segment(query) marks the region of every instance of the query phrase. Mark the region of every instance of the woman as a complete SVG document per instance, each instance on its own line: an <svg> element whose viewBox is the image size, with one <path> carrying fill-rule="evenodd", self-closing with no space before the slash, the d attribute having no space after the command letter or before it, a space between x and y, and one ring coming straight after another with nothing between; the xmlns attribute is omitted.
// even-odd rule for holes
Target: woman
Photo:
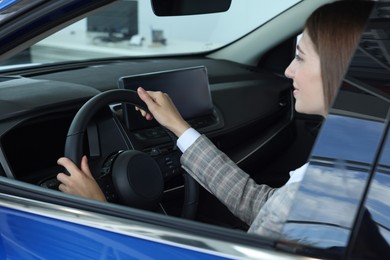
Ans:
<svg viewBox="0 0 390 260"><path fill-rule="evenodd" d="M160 92L147 92L139 87L138 92L140 97L146 104L150 113L141 110L142 115L148 120L154 118L161 124L173 132L178 138L178 147L183 153L181 160L183 168L189 173L203 186L220 200L238 217L251 226L248 231L272 237L278 237L288 213L294 193L305 171L306 164L300 168L291 172L289 181L282 188L272 188L263 184L257 184L225 155L215 147L211 141L190 127L177 110L168 95ZM340 1L325 5L316 10L307 20L303 34L297 47L297 55L285 71L285 75L293 80L293 94L296 101L295 108L299 113L316 114L325 117L348 65L350 59L356 47L372 6L371 2ZM83 156L80 170L68 158L59 158L58 163L63 166L70 172L71 176L60 173L57 178L62 184L58 187L61 191L94 199L105 201L105 197L90 173L86 157Z"/></svg>

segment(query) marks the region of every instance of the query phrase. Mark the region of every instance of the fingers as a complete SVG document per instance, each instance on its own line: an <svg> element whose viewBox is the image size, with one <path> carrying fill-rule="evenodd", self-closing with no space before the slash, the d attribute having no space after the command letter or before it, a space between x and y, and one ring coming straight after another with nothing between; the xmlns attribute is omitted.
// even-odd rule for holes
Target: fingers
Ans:
<svg viewBox="0 0 390 260"><path fill-rule="evenodd" d="M74 164L74 162L69 159L65 157L62 157L57 160L57 164L58 164L66 168L66 169L70 174L75 173L80 171L78 167Z"/></svg>
<svg viewBox="0 0 390 260"><path fill-rule="evenodd" d="M64 191L60 188L63 188L67 185L69 184L69 176L63 173L59 173L57 176L57 180L60 182L61 182L59 189L62 191Z"/></svg>
<svg viewBox="0 0 390 260"><path fill-rule="evenodd" d="M142 87L138 87L137 92L140 98L144 101L148 108L150 108L150 107L155 105L155 101L154 100L150 95L149 93L145 91Z"/></svg>
<svg viewBox="0 0 390 260"><path fill-rule="evenodd" d="M150 113L146 113L144 116L146 119L147 120L149 121L153 119L153 117Z"/></svg>
<svg viewBox="0 0 390 260"><path fill-rule="evenodd" d="M188 124L182 117L172 101L169 96L169 95L160 91L146 91L140 86L137 90L139 96L146 104L150 113L143 114L140 108L141 113L145 118L150 119L155 118L160 124L168 129L173 132L176 136L180 136L183 132L185 130L189 128Z"/></svg>
<svg viewBox="0 0 390 260"><path fill-rule="evenodd" d="M63 173L59 173L57 176L57 180L61 182L58 188L61 191L70 194L84 197L101 201L106 201L105 195L100 188L98 184L92 175L90 169L88 165L88 160L86 156L83 156L81 160L81 170L69 159L65 157L58 159L57 163L67 169L71 175L71 177Z"/></svg>
<svg viewBox="0 0 390 260"><path fill-rule="evenodd" d="M87 156L84 155L82 158L81 165L81 171L83 172L89 177L93 178L89 167L88 162Z"/></svg>
<svg viewBox="0 0 390 260"><path fill-rule="evenodd" d="M137 90L138 94L148 107L154 105L155 102L153 98L149 95L149 93L145 91L142 87L139 87ZM136 106L135 109L136 111L140 111L141 115L144 117L149 121L153 119L153 115L140 108Z"/></svg>
<svg viewBox="0 0 390 260"><path fill-rule="evenodd" d="M141 115L147 119L145 120L152 120L153 118L153 117L149 112L148 114L145 110L138 108L140 107L135 107L136 112L137 111L140 111Z"/></svg>
<svg viewBox="0 0 390 260"><path fill-rule="evenodd" d="M146 91L141 87L137 88L137 92L139 96L145 103L150 113L146 112L139 108L138 109L142 114L143 116L148 117L148 113L151 116L153 115L156 116L155 113L160 109L170 109L171 106L174 106L170 98L167 94L160 91Z"/></svg>
<svg viewBox="0 0 390 260"><path fill-rule="evenodd" d="M79 169L73 161L65 157L62 157L57 160L57 164L61 165L62 166L68 171L70 175L84 174L84 173L88 176L92 177L92 175L88 164L88 160L86 156L83 156L81 162L81 169ZM69 183L69 176L63 173L61 173L57 175L57 179L61 182L65 184Z"/></svg>
<svg viewBox="0 0 390 260"><path fill-rule="evenodd" d="M67 193L69 194L70 192L69 186L62 183L61 183L58 188L58 190L62 192Z"/></svg>
<svg viewBox="0 0 390 260"><path fill-rule="evenodd" d="M59 190L66 193L66 187L65 189L66 186L65 185L61 183L58 188L58 190ZM57 178L58 180L58 175Z"/></svg>
<svg viewBox="0 0 390 260"><path fill-rule="evenodd" d="M63 173L59 173L57 176L57 180L61 182L61 184L58 189L64 192L67 192L68 186L72 184L71 175L76 176L79 174L82 174L82 171L69 159L65 157L62 157L57 160L57 164L58 164L62 166L68 171L71 176L69 176L67 174ZM83 157L82 161L87 159Z"/></svg>

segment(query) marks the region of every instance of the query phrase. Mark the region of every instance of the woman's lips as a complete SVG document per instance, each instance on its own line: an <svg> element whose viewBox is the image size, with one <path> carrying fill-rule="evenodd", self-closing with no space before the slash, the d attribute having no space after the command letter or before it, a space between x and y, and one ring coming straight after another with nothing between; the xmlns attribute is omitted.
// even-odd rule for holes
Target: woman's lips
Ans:
<svg viewBox="0 0 390 260"><path fill-rule="evenodd" d="M293 90L293 94L295 97L298 93L300 91L296 88L294 88Z"/></svg>

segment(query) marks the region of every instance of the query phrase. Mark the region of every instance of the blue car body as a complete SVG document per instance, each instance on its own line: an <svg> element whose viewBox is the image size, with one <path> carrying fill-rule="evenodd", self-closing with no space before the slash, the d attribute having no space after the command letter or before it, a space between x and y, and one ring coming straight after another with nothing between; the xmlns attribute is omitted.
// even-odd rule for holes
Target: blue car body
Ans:
<svg viewBox="0 0 390 260"><path fill-rule="evenodd" d="M49 77L56 77L64 71L92 69L91 77L99 77L99 66L105 66L106 62L77 63L74 68L69 64L49 65L21 68L11 66L1 70L0 89L3 101L0 105L0 137L2 142L0 152L1 173L0 180L0 258L5 259L303 259L307 257L339 259L364 259L390 256L390 203L388 199L390 192L390 140L388 136L390 124L390 60L388 55L390 48L386 41L390 22L389 17L378 17L377 13L386 12L389 1L378 1L331 112L320 129L309 157L309 167L297 193L280 241L245 233L238 227L231 229L200 223L175 216L166 216L138 209L79 198L41 187L27 181L21 181L11 174L13 170L8 156L18 157L22 150L13 151L12 143L7 145L7 139L36 117L47 118L64 108L66 117L75 112L81 103L104 91L100 89L84 88L75 96L71 96L65 89L75 87L83 74L67 74L63 78L73 78L68 85ZM51 33L51 28L63 28L68 21L75 20L93 10L114 1L103 0L15 1L0 1L0 12L6 13L8 9L20 5L15 16L5 17L0 23L0 57L5 60ZM233 79L225 89L219 85L218 71L213 66L227 68L224 76L229 79L229 68L240 69L245 68L245 73L254 72L247 67L218 60L209 63L214 79L215 100L222 100L222 90L226 91L229 104L221 108L226 114L233 113L231 96L241 96L243 92L233 92L236 83ZM293 106L288 93L287 99L276 102L279 110L277 120L292 122L295 116L304 121L306 128L319 130L318 118L310 118L285 111ZM160 70L170 66L199 65L198 60L208 59L203 57L188 61L183 56L179 62L175 57L166 61L142 59L135 61L146 74L153 65ZM45 99L54 93L38 86L39 94L32 88L36 85L43 85L54 80L57 90L64 90L64 94L49 102ZM217 130L209 135L222 143L221 148L232 149L228 143L235 138L233 125L219 140ZM17 92L7 84L12 80L29 81ZM285 81L274 81L280 85L280 93L289 92L290 85L286 86ZM244 80L253 92L251 77ZM120 58L113 73L120 70ZM275 73L267 74L266 80L275 77ZM228 126L231 118L226 116L224 123ZM288 142L290 132L285 137L281 142ZM204 211L213 211L212 207ZM386 37L379 37L382 32ZM281 132L288 128L283 126Z"/></svg>

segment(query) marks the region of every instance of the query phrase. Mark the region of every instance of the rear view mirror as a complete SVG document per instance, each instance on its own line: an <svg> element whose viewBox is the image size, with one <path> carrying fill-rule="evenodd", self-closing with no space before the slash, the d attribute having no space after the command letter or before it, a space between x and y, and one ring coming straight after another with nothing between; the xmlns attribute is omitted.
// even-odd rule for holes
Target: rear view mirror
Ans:
<svg viewBox="0 0 390 260"><path fill-rule="evenodd" d="M190 15L203 14L223 12L227 11L230 7L231 3L231 0L151 0L154 13L158 16L173 16Z"/></svg>

